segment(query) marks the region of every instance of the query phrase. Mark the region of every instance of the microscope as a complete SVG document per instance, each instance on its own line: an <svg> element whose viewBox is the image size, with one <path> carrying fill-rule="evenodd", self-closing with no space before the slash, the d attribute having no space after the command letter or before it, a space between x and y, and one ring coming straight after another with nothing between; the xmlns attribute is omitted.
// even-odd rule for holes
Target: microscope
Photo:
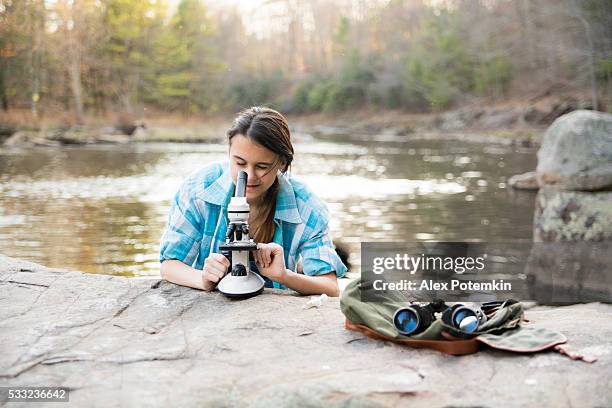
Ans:
<svg viewBox="0 0 612 408"><path fill-rule="evenodd" d="M262 292L266 281L258 274L250 270L250 252L257 250L257 245L249 236L248 220L249 216L249 205L246 199L246 189L248 178L247 172L241 171L238 176L235 192L228 206L229 225L227 231L225 244L221 244L219 248L222 254L227 257L231 265L227 274L222 278L217 287L220 292L230 298L247 298L255 296Z"/></svg>

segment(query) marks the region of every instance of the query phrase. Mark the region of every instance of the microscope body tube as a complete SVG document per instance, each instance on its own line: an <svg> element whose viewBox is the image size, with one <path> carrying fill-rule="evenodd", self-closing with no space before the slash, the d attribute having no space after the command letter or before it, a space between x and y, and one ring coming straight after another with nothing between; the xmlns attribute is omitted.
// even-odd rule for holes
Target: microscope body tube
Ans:
<svg viewBox="0 0 612 408"><path fill-rule="evenodd" d="M235 192L234 197L246 197L246 190L248 178L248 174L244 171L241 171L238 176L237 179L236 188Z"/></svg>

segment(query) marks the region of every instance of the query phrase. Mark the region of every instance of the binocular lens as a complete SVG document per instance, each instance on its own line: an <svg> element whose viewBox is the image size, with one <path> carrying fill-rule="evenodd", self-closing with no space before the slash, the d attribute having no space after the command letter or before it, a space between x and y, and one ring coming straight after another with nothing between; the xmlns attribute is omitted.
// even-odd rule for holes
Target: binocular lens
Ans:
<svg viewBox="0 0 612 408"><path fill-rule="evenodd" d="M393 321L396 328L399 332L405 335L409 335L415 331L416 331L419 326L419 321L420 319L417 313L413 309L409 308L403 308L396 311Z"/></svg>
<svg viewBox="0 0 612 408"><path fill-rule="evenodd" d="M475 311L464 307L465 308L460 308L455 311L452 317L453 325L458 328L467 333L472 333L476 331L478 327L479 323L478 317Z"/></svg>

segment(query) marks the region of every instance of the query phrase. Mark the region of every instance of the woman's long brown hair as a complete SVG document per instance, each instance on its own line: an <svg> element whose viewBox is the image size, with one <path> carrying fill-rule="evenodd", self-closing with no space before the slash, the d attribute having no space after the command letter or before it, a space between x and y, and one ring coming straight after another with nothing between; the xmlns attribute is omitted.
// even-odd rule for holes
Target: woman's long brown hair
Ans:
<svg viewBox="0 0 612 408"><path fill-rule="evenodd" d="M284 174L289 168L293 159L294 150L290 138L290 133L287 121L283 115L272 109L264 107L252 107L239 113L235 119L232 126L227 132L230 145L234 136L243 135L249 138L255 143L260 145L277 154L279 160L281 164L281 170ZM265 194L260 216L264 220L260 225L251 235L256 242L267 243L271 242L274 234L274 217L279 186L278 177Z"/></svg>

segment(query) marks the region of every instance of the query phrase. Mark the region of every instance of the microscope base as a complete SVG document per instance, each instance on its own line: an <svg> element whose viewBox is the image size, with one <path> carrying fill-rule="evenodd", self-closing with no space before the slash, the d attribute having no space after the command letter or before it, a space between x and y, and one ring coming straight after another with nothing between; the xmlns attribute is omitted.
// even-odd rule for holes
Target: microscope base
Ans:
<svg viewBox="0 0 612 408"><path fill-rule="evenodd" d="M226 275L219 283L217 287L220 292L227 297L232 298L247 298L255 296L261 293L265 285L265 280L259 275L250 271L246 276L238 276Z"/></svg>

